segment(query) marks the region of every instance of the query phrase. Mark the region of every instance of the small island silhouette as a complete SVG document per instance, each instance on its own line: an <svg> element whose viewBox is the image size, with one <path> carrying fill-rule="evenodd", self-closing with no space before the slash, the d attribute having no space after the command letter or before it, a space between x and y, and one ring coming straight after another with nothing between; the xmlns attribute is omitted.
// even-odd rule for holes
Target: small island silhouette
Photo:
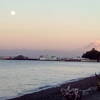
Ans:
<svg viewBox="0 0 100 100"><path fill-rule="evenodd" d="M93 50L88 51L82 55L82 58L87 58L91 60L97 60L98 63L100 60L100 51L98 51L94 48L91 49Z"/></svg>

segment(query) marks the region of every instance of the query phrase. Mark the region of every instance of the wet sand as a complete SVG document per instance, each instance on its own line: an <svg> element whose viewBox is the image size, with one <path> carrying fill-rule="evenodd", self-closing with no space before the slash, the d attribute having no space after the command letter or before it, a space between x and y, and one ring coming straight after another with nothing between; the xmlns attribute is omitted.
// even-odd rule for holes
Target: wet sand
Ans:
<svg viewBox="0 0 100 100"><path fill-rule="evenodd" d="M78 88L82 90L88 89L88 88L96 86L96 84L97 80L95 76L90 76L92 77L89 77L82 79L78 81L66 83L61 85L62 86L57 87L44 90L42 90L42 91L29 94L23 95L23 96L12 99L8 99L11 100L63 100L63 98L61 94L60 89L63 87L68 87L66 86L71 85L71 88Z"/></svg>

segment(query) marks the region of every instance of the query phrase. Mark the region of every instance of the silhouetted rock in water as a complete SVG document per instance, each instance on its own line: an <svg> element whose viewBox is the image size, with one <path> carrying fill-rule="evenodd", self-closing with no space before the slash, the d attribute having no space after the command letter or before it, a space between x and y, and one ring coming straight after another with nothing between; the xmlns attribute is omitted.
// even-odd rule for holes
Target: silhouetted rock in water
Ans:
<svg viewBox="0 0 100 100"><path fill-rule="evenodd" d="M15 57L14 56L13 60L28 60L29 58L22 55L19 55Z"/></svg>
<svg viewBox="0 0 100 100"><path fill-rule="evenodd" d="M97 60L98 63L100 60L100 52L98 51L94 48L92 50L88 51L82 55L83 58L87 58L91 60Z"/></svg>

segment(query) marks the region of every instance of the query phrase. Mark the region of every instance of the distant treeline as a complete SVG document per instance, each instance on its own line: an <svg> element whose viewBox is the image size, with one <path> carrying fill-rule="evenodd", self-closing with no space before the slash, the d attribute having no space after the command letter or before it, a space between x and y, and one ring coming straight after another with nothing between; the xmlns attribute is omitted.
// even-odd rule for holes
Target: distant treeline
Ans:
<svg viewBox="0 0 100 100"><path fill-rule="evenodd" d="M29 59L29 58L22 55L19 55L15 57L14 56L13 60L25 60Z"/></svg>
<svg viewBox="0 0 100 100"><path fill-rule="evenodd" d="M17 55L19 56L11 57L10 57L5 60L36 60L38 59L29 58L25 56L21 55Z"/></svg>

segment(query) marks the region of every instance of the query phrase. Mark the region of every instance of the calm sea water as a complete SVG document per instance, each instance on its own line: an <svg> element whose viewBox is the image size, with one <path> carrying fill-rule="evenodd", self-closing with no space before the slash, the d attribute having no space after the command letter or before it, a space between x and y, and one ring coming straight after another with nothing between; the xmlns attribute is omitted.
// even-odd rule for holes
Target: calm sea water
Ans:
<svg viewBox="0 0 100 100"><path fill-rule="evenodd" d="M81 62L58 62L40 61L6 61L8 60L4 61L1 60L0 63L0 100L4 100L9 98L22 95L28 93L35 92L35 91L51 87L55 86L62 83L66 81L68 81L76 79L83 78L89 76L94 75L95 72L100 73L100 63L96 63L90 62L91 63Z"/></svg>

